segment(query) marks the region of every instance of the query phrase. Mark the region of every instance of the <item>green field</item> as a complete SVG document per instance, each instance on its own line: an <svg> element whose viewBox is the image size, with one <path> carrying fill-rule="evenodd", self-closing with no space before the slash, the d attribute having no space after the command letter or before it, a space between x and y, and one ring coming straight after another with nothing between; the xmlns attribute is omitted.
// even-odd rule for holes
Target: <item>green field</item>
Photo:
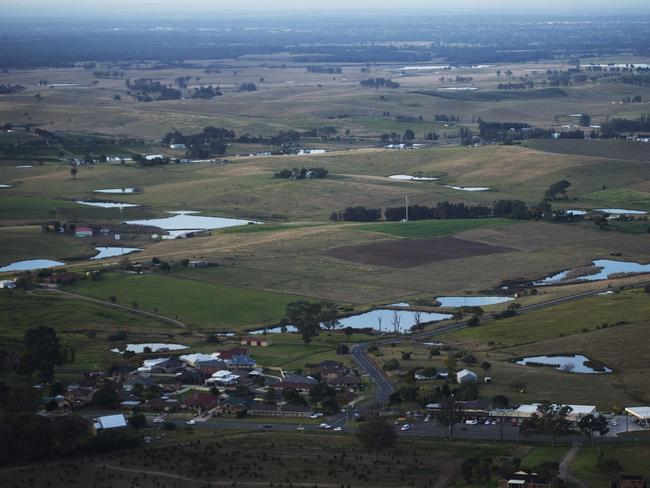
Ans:
<svg viewBox="0 0 650 488"><path fill-rule="evenodd" d="M455 334L459 339L480 341L484 343L489 341L501 345L512 345L532 343L563 336L582 333L586 331L593 331L604 324L612 325L621 322L635 322L648 319L648 307L650 307L650 295L638 290L615 294L592 297L542 310L527 313L522 316L490 322L480 327L466 329Z"/></svg>
<svg viewBox="0 0 650 488"><path fill-rule="evenodd" d="M260 290L233 287L164 275L133 275L113 273L105 275L101 282L83 281L69 287L69 291L108 301L108 296L116 296L117 303L130 305L135 301L140 309L158 312L177 319L203 330L230 330L258 324L273 324L283 317L287 304L300 297Z"/></svg>
<svg viewBox="0 0 650 488"><path fill-rule="evenodd" d="M451 235L468 230L480 228L489 228L505 226L517 223L515 220L507 219L489 218L491 219L440 220L420 221L370 224L355 226L356 230L382 233L407 238L425 238Z"/></svg>

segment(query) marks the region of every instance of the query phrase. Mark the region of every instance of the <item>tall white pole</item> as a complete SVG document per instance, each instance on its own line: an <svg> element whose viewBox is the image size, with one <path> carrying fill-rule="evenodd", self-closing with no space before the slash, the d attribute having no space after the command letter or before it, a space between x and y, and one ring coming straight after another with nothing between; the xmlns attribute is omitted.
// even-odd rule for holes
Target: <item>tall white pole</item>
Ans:
<svg viewBox="0 0 650 488"><path fill-rule="evenodd" d="M406 196L405 199L405 221L409 222L408 221L409 218L408 213L408 196Z"/></svg>

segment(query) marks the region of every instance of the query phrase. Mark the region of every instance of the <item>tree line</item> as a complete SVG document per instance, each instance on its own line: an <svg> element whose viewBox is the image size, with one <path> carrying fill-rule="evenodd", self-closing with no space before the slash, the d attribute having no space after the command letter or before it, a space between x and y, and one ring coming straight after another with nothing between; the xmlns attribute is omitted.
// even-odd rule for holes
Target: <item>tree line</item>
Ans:
<svg viewBox="0 0 650 488"><path fill-rule="evenodd" d="M400 84L389 79L381 77L379 78L374 78L362 80L359 82L362 87L367 88L384 88L395 89L399 88Z"/></svg>
<svg viewBox="0 0 650 488"><path fill-rule="evenodd" d="M434 206L418 205L408 205L408 219L415 221L423 220L472 219L477 218L500 217L519 219L528 219L538 216L536 209L530 209L526 203L520 200L503 200L494 201L492 206L479 204L475 205L445 201L439 202ZM333 211L329 220L336 221L371 222L378 221L383 218L387 221L400 221L406 218L406 211L405 206L389 207L384 210L380 208L367 208L363 206L354 206L338 211Z"/></svg>

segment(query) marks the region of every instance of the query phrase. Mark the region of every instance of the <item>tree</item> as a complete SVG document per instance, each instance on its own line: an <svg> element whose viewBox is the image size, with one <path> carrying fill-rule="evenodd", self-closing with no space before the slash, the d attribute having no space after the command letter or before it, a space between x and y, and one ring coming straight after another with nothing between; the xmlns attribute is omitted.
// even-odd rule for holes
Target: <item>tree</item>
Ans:
<svg viewBox="0 0 650 488"><path fill-rule="evenodd" d="M545 195L545 199L554 199L556 195L560 194L564 199L568 198L566 193L571 184L568 180L561 180L555 183L554 183L546 190Z"/></svg>
<svg viewBox="0 0 650 488"><path fill-rule="evenodd" d="M447 356L447 357L444 362L445 366L445 367L448 371L449 375L454 375L457 369L457 363L455 359L451 356Z"/></svg>
<svg viewBox="0 0 650 488"><path fill-rule="evenodd" d="M303 300L298 300L287 305L286 315L288 323L294 325L301 334L303 340L307 345L315 337L319 334L320 330L321 308L321 304L308 302Z"/></svg>
<svg viewBox="0 0 650 488"><path fill-rule="evenodd" d="M337 354L342 355L349 354L350 351L348 346L345 344L340 344L337 348L336 352Z"/></svg>
<svg viewBox="0 0 650 488"><path fill-rule="evenodd" d="M108 297L110 302L113 303L115 303L117 299L115 296L112 295Z"/></svg>
<svg viewBox="0 0 650 488"><path fill-rule="evenodd" d="M115 408L119 403L119 396L115 389L110 381L106 381L93 395L93 403L98 406L108 408Z"/></svg>
<svg viewBox="0 0 650 488"><path fill-rule="evenodd" d="M137 413L128 418L128 422L131 427L138 429L143 428L147 426L147 420L145 415L141 413Z"/></svg>
<svg viewBox="0 0 650 488"><path fill-rule="evenodd" d="M449 432L449 436L453 437L455 425L463 420L463 406L452 397L449 397L440 402L440 410L437 419L439 424L447 427Z"/></svg>
<svg viewBox="0 0 650 488"><path fill-rule="evenodd" d="M487 374L491 368L491 363L487 361L483 361L480 365L480 366L484 371Z"/></svg>
<svg viewBox="0 0 650 488"><path fill-rule="evenodd" d="M603 436L609 432L609 429L607 419L602 415L596 415L588 414L580 419L577 426L580 431L591 439L598 434L598 436Z"/></svg>
<svg viewBox="0 0 650 488"><path fill-rule="evenodd" d="M312 402L317 403L328 397L336 395L336 390L325 383L321 381L315 384L310 388L309 392L309 396Z"/></svg>
<svg viewBox="0 0 650 488"><path fill-rule="evenodd" d="M321 303L320 320L323 326L328 330L333 330L340 326L340 323L337 317L338 311L336 304L326 301Z"/></svg>
<svg viewBox="0 0 650 488"><path fill-rule="evenodd" d="M78 172L78 169L75 167L73 167L70 169L70 173L73 179L76 179L76 176Z"/></svg>
<svg viewBox="0 0 650 488"><path fill-rule="evenodd" d="M415 139L415 135L414 131L410 129L406 129L403 136L403 139L407 141L412 141Z"/></svg>
<svg viewBox="0 0 650 488"><path fill-rule="evenodd" d="M493 407L498 408L507 408L509 404L509 398L503 395L497 395L492 398L492 403Z"/></svg>
<svg viewBox="0 0 650 488"><path fill-rule="evenodd" d="M37 371L44 379L49 380L53 375L54 367L62 363L63 357L62 351L56 331L52 327L40 326L39 327L26 330L24 338L24 348L21 355L19 368L21 372L29 374Z"/></svg>
<svg viewBox="0 0 650 488"><path fill-rule="evenodd" d="M470 327L476 327L480 325L480 317L477 315L473 315L469 320L468 318L467 325Z"/></svg>
<svg viewBox="0 0 650 488"><path fill-rule="evenodd" d="M377 415L374 415L360 425L357 436L363 448L370 451L374 451L378 460L380 452L392 448L395 444L397 439L397 435L393 426L384 418Z"/></svg>
<svg viewBox="0 0 650 488"><path fill-rule="evenodd" d="M537 412L523 422L520 427L520 431L523 435L538 434L543 434L552 436L553 442L553 446L555 446L557 436L563 434L570 432L571 426L567 418L568 414L574 409L567 405L556 405L546 401L538 405Z"/></svg>

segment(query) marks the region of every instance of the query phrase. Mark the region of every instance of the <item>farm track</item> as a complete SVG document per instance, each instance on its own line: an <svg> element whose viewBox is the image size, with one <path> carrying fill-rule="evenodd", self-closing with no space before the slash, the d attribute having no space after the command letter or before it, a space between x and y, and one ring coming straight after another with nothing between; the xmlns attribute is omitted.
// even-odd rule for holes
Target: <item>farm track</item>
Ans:
<svg viewBox="0 0 650 488"><path fill-rule="evenodd" d="M95 303L120 309L125 311L148 316L171 323L177 327L188 328L188 325L181 321L164 315L146 311L135 308L98 299L58 289L42 289L38 291L43 291L51 293L56 293Z"/></svg>

